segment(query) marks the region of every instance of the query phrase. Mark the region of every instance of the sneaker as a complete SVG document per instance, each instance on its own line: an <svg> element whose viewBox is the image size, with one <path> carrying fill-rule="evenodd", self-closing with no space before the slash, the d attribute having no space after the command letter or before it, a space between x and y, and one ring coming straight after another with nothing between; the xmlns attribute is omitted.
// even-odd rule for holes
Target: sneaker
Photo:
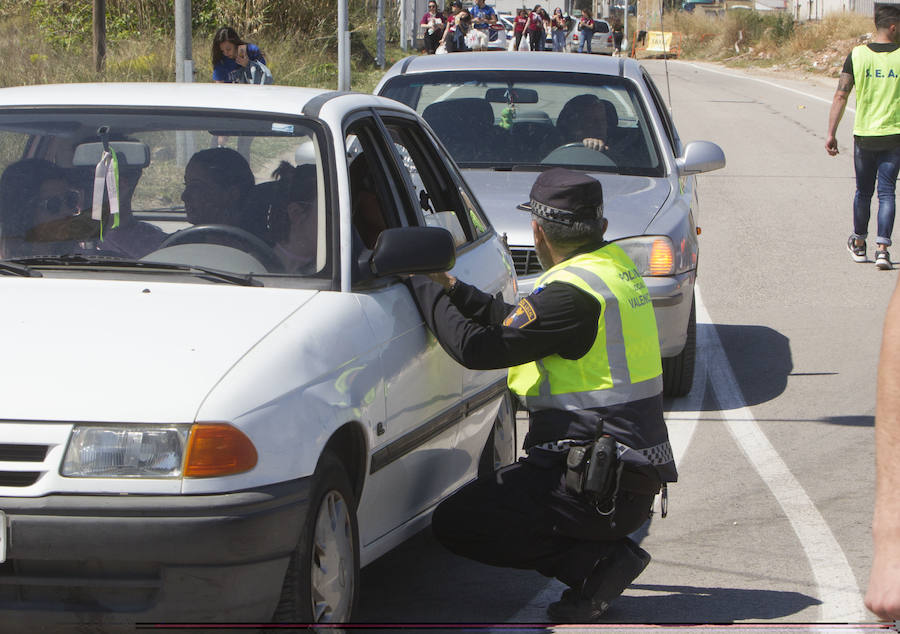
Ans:
<svg viewBox="0 0 900 634"><path fill-rule="evenodd" d="M867 262L865 242L861 245L857 245L853 236L852 235L848 238L847 247L853 260L857 262Z"/></svg>
<svg viewBox="0 0 900 634"><path fill-rule="evenodd" d="M560 600L549 605L547 611L552 620L557 623L596 623L608 609L611 602L620 595L643 571L651 560L651 555L627 538L617 543L609 555L600 560L594 570L585 582L583 590L579 592L571 588L564 591Z"/></svg>
<svg viewBox="0 0 900 634"><path fill-rule="evenodd" d="M883 270L889 270L893 268L889 252L885 249L876 249L875 262L876 268Z"/></svg>

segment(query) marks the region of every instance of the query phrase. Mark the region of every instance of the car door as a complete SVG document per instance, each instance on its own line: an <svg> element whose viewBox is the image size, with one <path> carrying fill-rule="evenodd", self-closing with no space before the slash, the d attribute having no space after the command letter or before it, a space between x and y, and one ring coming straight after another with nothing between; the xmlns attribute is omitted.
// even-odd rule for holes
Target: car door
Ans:
<svg viewBox="0 0 900 634"><path fill-rule="evenodd" d="M462 375L461 368L442 350L426 327L408 289L399 278L355 280L353 289L377 342L382 342L380 352L384 376L385 418L372 429L369 471L359 508L361 544L365 548L430 508L450 490L460 469L454 449L457 422L463 413L460 400ZM354 240L359 255L373 247L380 232L388 228L411 226L409 218L415 218L413 204L383 126L370 111L356 116L345 128L345 145L350 184Z"/></svg>
<svg viewBox="0 0 900 634"><path fill-rule="evenodd" d="M507 249L490 225L450 159L439 150L437 145L415 117L398 113L383 113L382 120L395 148L395 158L403 168L410 197L417 207L409 222L449 228L454 236L457 252L456 264L451 271L454 275L486 292L503 295L508 302L513 303L515 295L513 262ZM475 474L478 460L506 391L505 370L477 371L460 367L462 378L462 399L466 415L459 423L455 446L459 461L455 462L454 485L461 485Z"/></svg>

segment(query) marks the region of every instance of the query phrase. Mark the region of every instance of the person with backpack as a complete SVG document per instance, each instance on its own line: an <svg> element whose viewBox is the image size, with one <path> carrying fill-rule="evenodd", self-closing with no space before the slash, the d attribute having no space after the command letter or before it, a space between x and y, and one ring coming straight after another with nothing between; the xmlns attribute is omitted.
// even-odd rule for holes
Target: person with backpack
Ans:
<svg viewBox="0 0 900 634"><path fill-rule="evenodd" d="M448 27L449 33L445 45L448 53L459 52L468 52L470 49L466 42L466 37L472 27L472 15L467 11L460 11L457 15L453 26Z"/></svg>

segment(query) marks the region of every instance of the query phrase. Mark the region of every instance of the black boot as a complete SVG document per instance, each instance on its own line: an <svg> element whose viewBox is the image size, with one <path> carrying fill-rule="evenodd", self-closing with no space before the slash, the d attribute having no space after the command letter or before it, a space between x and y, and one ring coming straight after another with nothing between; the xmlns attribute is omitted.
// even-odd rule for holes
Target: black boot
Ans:
<svg viewBox="0 0 900 634"><path fill-rule="evenodd" d="M587 578L581 591L570 588L564 592L560 600L549 605L547 610L550 617L557 623L587 623L596 622L606 611L613 600L619 596L637 578L650 562L651 556L627 537L617 543L596 565L593 571Z"/></svg>

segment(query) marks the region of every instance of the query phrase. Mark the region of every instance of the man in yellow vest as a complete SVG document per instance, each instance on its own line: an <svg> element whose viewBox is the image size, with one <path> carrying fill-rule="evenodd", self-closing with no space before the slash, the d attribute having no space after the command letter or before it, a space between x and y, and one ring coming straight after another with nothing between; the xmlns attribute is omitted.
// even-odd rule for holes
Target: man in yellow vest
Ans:
<svg viewBox="0 0 900 634"><path fill-rule="evenodd" d="M876 4L875 17L876 35L871 43L855 47L845 60L829 115L825 150L832 156L838 155L838 145L835 135L853 86L857 87L856 112L854 126L854 163L856 179L856 191L853 203L853 232L848 239L847 246L853 260L859 262L867 262L865 239L868 228L871 200L877 184L878 206L875 263L877 268L885 270L893 268L887 247L892 244L891 237L896 207L895 188L900 166L900 5Z"/></svg>
<svg viewBox="0 0 900 634"><path fill-rule="evenodd" d="M512 306L447 274L411 277L410 286L425 319L445 350L464 366L476 369L509 367L508 385L531 416L524 446L527 456L515 464L464 487L436 508L432 524L437 539L454 553L492 565L536 570L570 586L547 610L556 622L595 622L648 564L651 556L627 536L648 520L656 493L678 478L663 416L661 362L654 310L647 289L633 262L620 247L602 239L608 222L603 216L602 185L590 176L560 167L542 172L531 189L529 206L536 251L546 271L529 296Z"/></svg>

